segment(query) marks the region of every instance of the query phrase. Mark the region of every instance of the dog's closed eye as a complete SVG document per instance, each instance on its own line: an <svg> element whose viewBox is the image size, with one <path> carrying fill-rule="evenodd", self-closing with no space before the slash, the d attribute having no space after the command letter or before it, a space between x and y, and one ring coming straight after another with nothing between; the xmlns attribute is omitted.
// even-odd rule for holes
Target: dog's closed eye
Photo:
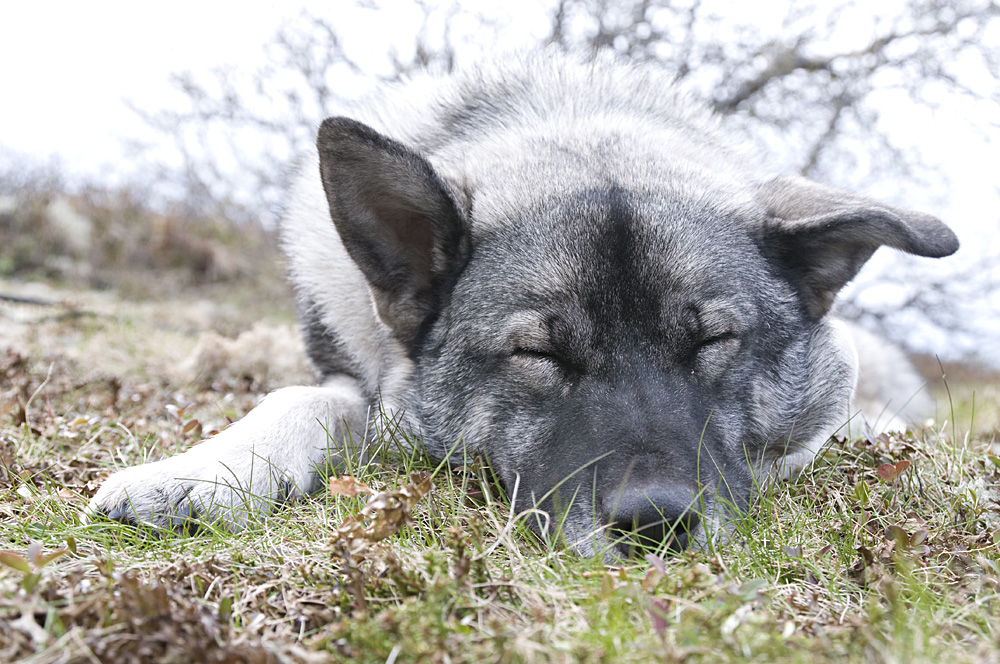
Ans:
<svg viewBox="0 0 1000 664"><path fill-rule="evenodd" d="M516 348L512 353L512 357L524 358L530 360L548 361L559 365L560 361L555 355L548 351L534 348Z"/></svg>
<svg viewBox="0 0 1000 664"><path fill-rule="evenodd" d="M717 378L724 370L741 345L741 337L734 332L726 332L705 339L701 341L695 353L692 373L711 379Z"/></svg>
<svg viewBox="0 0 1000 664"><path fill-rule="evenodd" d="M701 350L717 346L734 347L739 345L740 339L738 335L734 332L728 332L707 338L701 341L699 348Z"/></svg>
<svg viewBox="0 0 1000 664"><path fill-rule="evenodd" d="M555 350L532 347L518 347L511 354L511 361L528 369L533 369L536 373L541 372L554 380L573 379L581 377L584 371L581 365L575 362L569 357Z"/></svg>

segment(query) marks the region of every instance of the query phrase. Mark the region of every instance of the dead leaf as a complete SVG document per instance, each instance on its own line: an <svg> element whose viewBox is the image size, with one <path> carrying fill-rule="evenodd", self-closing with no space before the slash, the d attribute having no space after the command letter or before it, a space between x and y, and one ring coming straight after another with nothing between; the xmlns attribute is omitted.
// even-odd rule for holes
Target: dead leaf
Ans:
<svg viewBox="0 0 1000 664"><path fill-rule="evenodd" d="M900 474L906 470L911 466L911 462L905 459L903 459L894 464L883 464L878 467L877 472L880 478L888 482L894 482Z"/></svg>
<svg viewBox="0 0 1000 664"><path fill-rule="evenodd" d="M894 541L898 547L905 549L909 548L910 540L909 536L903 528L897 525L889 525L885 530L885 537L887 540Z"/></svg>
<svg viewBox="0 0 1000 664"><path fill-rule="evenodd" d="M649 553L645 555L646 561L657 571L665 575L666 573L666 568L664 560L657 555Z"/></svg>
<svg viewBox="0 0 1000 664"><path fill-rule="evenodd" d="M0 564L24 573L26 574L31 573L32 569L29 563L25 558L13 551L5 550L0 552Z"/></svg>
<svg viewBox="0 0 1000 664"><path fill-rule="evenodd" d="M360 494L373 495L374 491L367 485L350 476L343 476L341 477L331 477L329 481L329 490L331 495L352 498Z"/></svg>
<svg viewBox="0 0 1000 664"><path fill-rule="evenodd" d="M666 601L659 599L653 599L649 611L654 631L660 636L664 635L669 625L668 618L669 607Z"/></svg>
<svg viewBox="0 0 1000 664"><path fill-rule="evenodd" d="M894 481L898 474L896 468L893 464L883 464L878 467L877 472L878 476L886 482L890 482Z"/></svg>

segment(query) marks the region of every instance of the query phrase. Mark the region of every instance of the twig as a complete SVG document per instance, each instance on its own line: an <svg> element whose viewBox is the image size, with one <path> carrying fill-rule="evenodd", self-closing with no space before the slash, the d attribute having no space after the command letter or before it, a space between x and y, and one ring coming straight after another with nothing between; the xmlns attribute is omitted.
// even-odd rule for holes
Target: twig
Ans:
<svg viewBox="0 0 1000 664"><path fill-rule="evenodd" d="M35 390L29 397L24 406L24 424L26 433L30 435L31 431L29 413L30 405L35 398L45 387L49 383L54 366L54 363L50 363L45 379Z"/></svg>
<svg viewBox="0 0 1000 664"><path fill-rule="evenodd" d="M0 293L0 301L12 302L18 304L23 304L49 307L58 305L58 302L37 298Z"/></svg>

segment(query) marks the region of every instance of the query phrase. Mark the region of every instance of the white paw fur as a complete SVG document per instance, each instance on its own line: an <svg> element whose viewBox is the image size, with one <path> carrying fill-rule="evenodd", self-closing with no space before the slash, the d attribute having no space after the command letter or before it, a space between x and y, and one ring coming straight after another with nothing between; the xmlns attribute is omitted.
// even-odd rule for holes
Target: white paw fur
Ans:
<svg viewBox="0 0 1000 664"><path fill-rule="evenodd" d="M107 479L88 505L87 513L121 521L146 524L160 528L177 528L200 522L213 522L233 531L243 528L253 514L270 512L281 503L307 494L315 489L319 478L317 470L338 457L341 451L338 447L348 429L355 434L363 434L367 406L355 380L344 377L329 382L322 387L287 387L271 393L245 417L218 434L185 452L163 460L121 470Z"/></svg>

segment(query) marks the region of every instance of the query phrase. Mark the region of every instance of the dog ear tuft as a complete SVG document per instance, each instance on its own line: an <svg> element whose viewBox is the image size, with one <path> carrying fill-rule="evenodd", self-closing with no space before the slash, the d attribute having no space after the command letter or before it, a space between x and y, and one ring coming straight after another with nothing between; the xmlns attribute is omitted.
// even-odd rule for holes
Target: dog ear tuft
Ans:
<svg viewBox="0 0 1000 664"><path fill-rule="evenodd" d="M428 162L414 151L363 124L347 118L333 117L322 122L317 139L321 176L333 221L346 249L371 286L379 315L403 342L412 340L423 322L439 308L444 285L467 257L469 242L466 224L450 191Z"/></svg>
<svg viewBox="0 0 1000 664"><path fill-rule="evenodd" d="M759 198L769 213L761 227L759 238L761 248L794 276L809 314L818 319L829 311L837 294L857 273L878 247L885 245L919 256L939 258L953 254L960 247L955 233L938 219L930 215L886 205L871 199L797 177L781 177L764 183L759 189Z"/></svg>

